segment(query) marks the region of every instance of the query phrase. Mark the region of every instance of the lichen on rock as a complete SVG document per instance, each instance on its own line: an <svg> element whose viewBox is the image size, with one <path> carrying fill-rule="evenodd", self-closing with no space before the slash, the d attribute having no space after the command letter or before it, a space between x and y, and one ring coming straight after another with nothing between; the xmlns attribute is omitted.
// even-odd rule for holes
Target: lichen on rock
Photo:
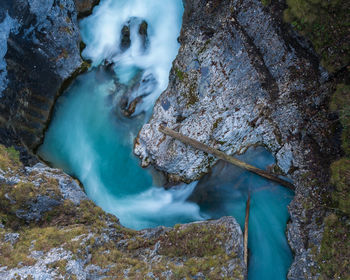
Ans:
<svg viewBox="0 0 350 280"><path fill-rule="evenodd" d="M226 217L213 221L200 222L168 228L161 227L139 231L130 230L121 226L117 218L106 213L89 200L76 181L59 170L50 168L42 164L38 164L33 167L24 167L13 149L0 146L1 183L0 188L0 279L26 279L30 278L61 279L102 279L109 276L118 279L132 279L147 278L169 279L190 278L198 276L214 279L244 279L247 270L243 262L243 239L240 227L233 217Z"/></svg>

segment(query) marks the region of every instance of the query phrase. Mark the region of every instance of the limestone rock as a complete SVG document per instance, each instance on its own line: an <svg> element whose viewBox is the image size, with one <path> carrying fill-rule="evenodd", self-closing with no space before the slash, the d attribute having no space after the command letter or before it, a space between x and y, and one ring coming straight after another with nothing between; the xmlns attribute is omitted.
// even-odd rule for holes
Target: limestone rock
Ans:
<svg viewBox="0 0 350 280"><path fill-rule="evenodd" d="M289 275L290 279L311 279L317 265L313 259L310 247L320 247L320 238L312 238L321 235L322 226L314 221L323 216L322 201L322 193L329 189L328 178L328 171L330 160L340 152L332 139L332 124L328 118L327 105L329 93L328 74L319 64L317 57L311 47L282 22L281 16L283 8L276 2L268 8L264 7L259 0L237 1L222 1L186 0L181 34L179 38L181 45L178 55L173 64L168 88L162 94L155 105L152 117L148 123L143 126L135 143L134 151L141 159L143 167L150 164L167 173L169 177L188 182L199 178L208 171L216 163L216 159L200 151L196 150L160 133L158 127L162 123L186 135L231 155L244 152L249 146L262 145L268 148L275 156L278 169L294 181L296 188L296 196L290 206L291 220L289 227L290 244L295 254L295 259Z"/></svg>

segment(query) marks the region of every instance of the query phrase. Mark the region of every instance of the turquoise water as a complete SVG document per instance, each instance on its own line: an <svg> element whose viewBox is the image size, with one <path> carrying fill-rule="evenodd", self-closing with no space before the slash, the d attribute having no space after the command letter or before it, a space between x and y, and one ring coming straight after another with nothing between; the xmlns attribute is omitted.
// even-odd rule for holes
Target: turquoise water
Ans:
<svg viewBox="0 0 350 280"><path fill-rule="evenodd" d="M57 103L54 117L46 134L44 143L39 150L39 154L54 165L77 177L82 182L89 197L105 210L117 216L123 225L137 229L162 225L171 226L178 223L200 220L204 218L199 212L199 206L186 200L192 192L195 183L187 186L183 185L173 190L168 190L158 187L157 178L153 181L151 169L142 169L139 165L138 159L132 154L133 140L144 120L143 115L129 120L116 113L115 101L119 98L114 93L115 87L112 77L102 70L94 70L79 77L67 93L60 97Z"/></svg>
<svg viewBox="0 0 350 280"><path fill-rule="evenodd" d="M293 195L289 190L265 180L255 175L221 163L216 166L211 174L199 181L188 185L184 184L168 190L161 187L162 181L153 169L142 169L137 158L132 153L133 142L140 128L149 116L156 98L167 86L170 68L179 48L177 40L180 31L183 9L181 0L160 1L156 0L102 0L100 5L95 9L93 15L81 22L82 36L87 46L83 54L93 62L93 70L77 78L69 89L58 100L52 121L38 153L55 167L62 168L68 173L77 177L83 184L88 196L106 211L116 215L124 226L136 229L165 225L166 226L228 215L234 216L243 228L247 194L251 193L251 211L249 223L249 246L250 252L249 279L286 279L286 274L292 260L292 255L287 243L285 233L286 223L289 217L287 207ZM141 73L142 81L147 81L129 94L131 98L148 94L137 107L135 116L131 119L125 118L120 112L118 102L123 94L129 90L137 73ZM249 149L241 158L263 169L274 162L272 155L262 148ZM120 31L125 23L130 24L131 47L124 51L120 51ZM142 19L148 22L148 44L147 49L142 48L141 40L138 36L137 28ZM106 59L114 65L108 71L99 66Z"/></svg>
<svg viewBox="0 0 350 280"><path fill-rule="evenodd" d="M285 279L287 272L292 260L292 255L285 236L286 226L289 217L287 206L293 197L293 192L283 187L269 181L259 176L226 163L220 162L213 168L212 173L200 180L190 199L199 205L202 213L213 218L218 218L225 215L233 215L244 230L245 208L249 192L251 199L250 206L249 229L248 233L249 237L248 243L249 251L249 279ZM245 154L237 157L246 162L263 169L274 163L274 159L270 153L265 149L261 147L250 148Z"/></svg>

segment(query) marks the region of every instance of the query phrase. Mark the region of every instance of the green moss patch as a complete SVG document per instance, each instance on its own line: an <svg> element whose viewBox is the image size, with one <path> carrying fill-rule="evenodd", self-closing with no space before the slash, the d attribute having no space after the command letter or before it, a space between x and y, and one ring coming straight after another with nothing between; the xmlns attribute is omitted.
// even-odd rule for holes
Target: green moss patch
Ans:
<svg viewBox="0 0 350 280"><path fill-rule="evenodd" d="M321 244L320 252L315 254L320 268L321 279L350 279L350 187L350 97L349 86L344 84L339 84L331 100L330 109L338 113L343 128L342 135L342 147L345 153L344 157L332 163L330 168L331 172L331 177L330 182L333 187L326 200L326 209L330 212L324 220L324 232Z"/></svg>
<svg viewBox="0 0 350 280"><path fill-rule="evenodd" d="M332 199L338 209L350 217L350 158L344 158L334 162L331 166L331 173L332 171L331 183L335 186L335 190L332 193Z"/></svg>
<svg viewBox="0 0 350 280"><path fill-rule="evenodd" d="M177 77L181 82L185 80L183 79L187 79L188 77L187 73L184 72L177 68L175 68L175 73Z"/></svg>
<svg viewBox="0 0 350 280"><path fill-rule="evenodd" d="M321 57L321 63L329 72L334 72L349 64L350 60L349 52L350 48L349 25L348 17L350 12L350 2L346 0L334 0L330 1L326 0L286 0L288 7L284 13L284 20L289 23L303 35L307 37L313 44L316 51Z"/></svg>
<svg viewBox="0 0 350 280"><path fill-rule="evenodd" d="M192 224L182 228L178 226L174 230L167 233L161 241L161 245L160 254L173 257L201 257L225 254L224 247L224 242L229 239L225 233L225 227L217 225L212 225L205 227L202 225ZM217 244L223 244L221 246Z"/></svg>
<svg viewBox="0 0 350 280"><path fill-rule="evenodd" d="M5 146L1 145L0 146L0 168L5 171L9 168L13 170L18 170L22 165L19 159L19 152L13 147L6 148Z"/></svg>
<svg viewBox="0 0 350 280"><path fill-rule="evenodd" d="M320 255L318 262L320 266L321 270L321 279L350 279L350 269L349 271L350 263L350 221L335 214L330 214L325 220L325 228L322 241Z"/></svg>

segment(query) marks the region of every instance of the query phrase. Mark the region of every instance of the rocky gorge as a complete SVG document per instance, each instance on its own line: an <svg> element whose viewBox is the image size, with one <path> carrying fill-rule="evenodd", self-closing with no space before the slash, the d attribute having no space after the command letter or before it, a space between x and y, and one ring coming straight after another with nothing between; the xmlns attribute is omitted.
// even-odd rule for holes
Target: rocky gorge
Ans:
<svg viewBox="0 0 350 280"><path fill-rule="evenodd" d="M184 0L185 11L180 39L181 47L171 70L169 86L156 102L152 118L141 130L135 144L135 152L141 159L144 166L151 164L167 174L169 182L193 181L210 171L216 162L215 158L193 149L162 135L158 130L160 123L175 128L184 134L231 154L242 153L250 146L266 146L274 155L277 162L274 168L275 174L283 174L293 180L296 187L296 195L289 207L291 219L288 225L287 237L294 254L294 260L287 279L333 279L329 271L322 270L324 238L329 235L326 218L338 219L339 214L331 213L325 198L334 187L330 182L330 163L342 155L339 138L341 126L329 109L329 100L335 85L347 74L342 65L338 74L328 73L321 65L312 45L283 22L282 15L285 6L282 1L274 1L266 6L259 1L216 1ZM242 232L233 218L178 226L174 228L159 228L137 232L122 227L116 218L105 213L88 200L78 183L64 173L41 164L23 167L14 149L1 147L1 247L0 276L5 279L34 277L96 279L107 275L121 278L180 279L185 277L217 279L243 279L246 272L242 257ZM88 64L80 56L82 45L79 33L78 18L89 14L97 1L4 1L0 9L3 41L1 47L1 144L17 146L25 165L37 163L35 153L42 140L56 100L74 77L88 68ZM346 230L347 215L341 217ZM348 182L343 181L345 197ZM349 240L345 232L345 250ZM339 277L347 278L346 269ZM332 105L339 110L339 103ZM103 253L103 261L97 256ZM340 92L346 94L343 86Z"/></svg>

